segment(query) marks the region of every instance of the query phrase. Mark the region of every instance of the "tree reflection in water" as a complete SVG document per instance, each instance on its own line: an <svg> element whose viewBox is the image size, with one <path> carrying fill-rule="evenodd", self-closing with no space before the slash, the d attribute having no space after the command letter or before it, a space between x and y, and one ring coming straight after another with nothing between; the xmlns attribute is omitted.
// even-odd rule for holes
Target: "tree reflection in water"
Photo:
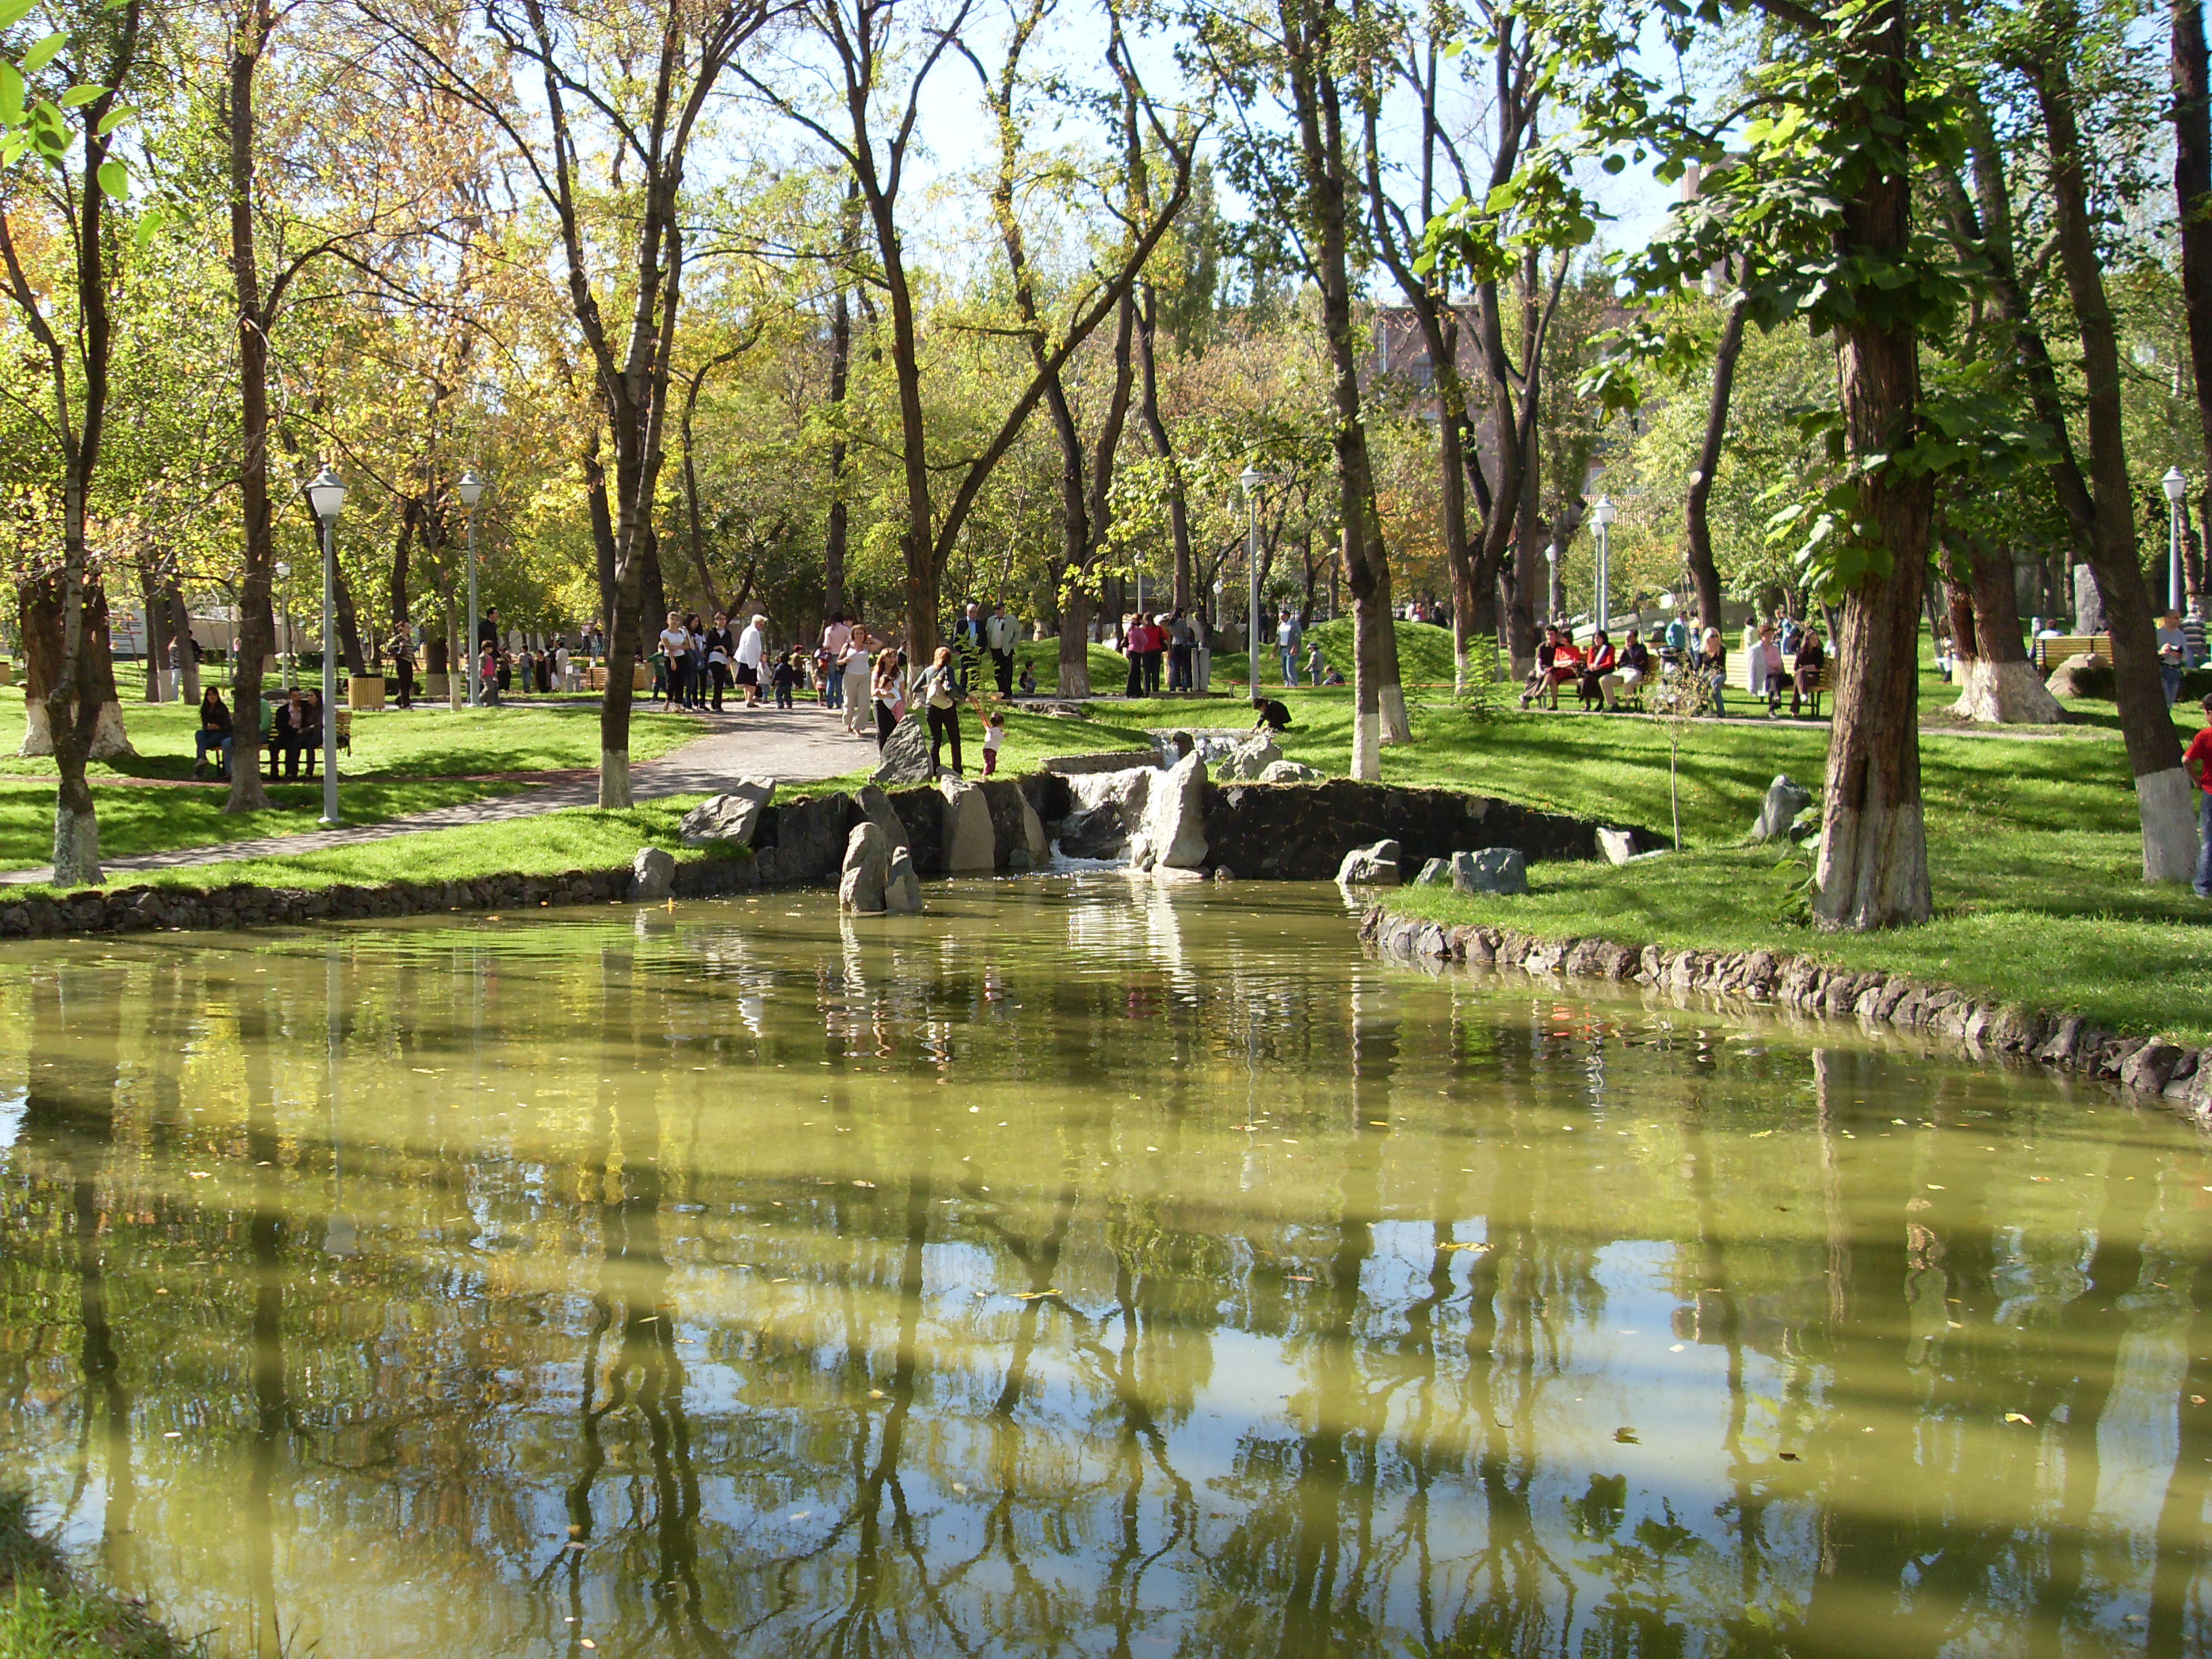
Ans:
<svg viewBox="0 0 2212 1659"><path fill-rule="evenodd" d="M70 947L0 974L1 1091L21 1085L21 1122L0 1168L0 1445L64 1538L233 1653L1132 1654L2202 1654L2208 1422L2203 1149L2185 1125L2037 1078L1946 1066L1835 1030L1359 963L1341 915L1303 892L1140 894L1097 879L945 889L915 923L841 924L817 898L230 942L174 939Z"/></svg>

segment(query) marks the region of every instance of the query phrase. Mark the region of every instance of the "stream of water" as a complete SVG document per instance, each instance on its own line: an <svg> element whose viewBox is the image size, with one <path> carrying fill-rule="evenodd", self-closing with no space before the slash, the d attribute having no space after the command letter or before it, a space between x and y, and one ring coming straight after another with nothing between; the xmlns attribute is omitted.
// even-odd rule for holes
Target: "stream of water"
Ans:
<svg viewBox="0 0 2212 1659"><path fill-rule="evenodd" d="M925 916L842 922L823 893L281 933L82 941L0 962L0 1457L72 1554L225 1656L763 1655L2171 1655L2209 1653L2203 1512L2212 1463L2212 1155L2189 1125L2103 1091L1857 1032L1364 960L1333 889L1146 885L1093 873L933 885Z"/></svg>

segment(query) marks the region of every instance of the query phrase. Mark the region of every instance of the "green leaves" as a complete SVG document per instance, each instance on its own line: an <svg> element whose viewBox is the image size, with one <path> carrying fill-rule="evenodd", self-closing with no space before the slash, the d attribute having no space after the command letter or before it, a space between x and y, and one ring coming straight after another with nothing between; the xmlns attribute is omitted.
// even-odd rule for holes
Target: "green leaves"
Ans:
<svg viewBox="0 0 2212 1659"><path fill-rule="evenodd" d="M25 75L35 74L52 60L66 42L63 33L55 32L37 41L23 53L21 67Z"/></svg>

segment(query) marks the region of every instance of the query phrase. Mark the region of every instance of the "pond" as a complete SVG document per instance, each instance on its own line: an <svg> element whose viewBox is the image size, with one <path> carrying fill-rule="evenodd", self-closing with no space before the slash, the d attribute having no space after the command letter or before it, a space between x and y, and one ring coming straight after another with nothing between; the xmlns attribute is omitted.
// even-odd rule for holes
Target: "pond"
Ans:
<svg viewBox="0 0 2212 1659"><path fill-rule="evenodd" d="M2178 1654L2209 1652L2203 1514L2212 1459L2212 1157L2189 1125L2103 1091L1829 1027L1363 960L1334 890L1245 884L1158 890L1101 873L935 885L926 916L842 924L822 893L262 935L83 942L0 962L0 1455L70 1551L224 1655L933 1654Z"/></svg>

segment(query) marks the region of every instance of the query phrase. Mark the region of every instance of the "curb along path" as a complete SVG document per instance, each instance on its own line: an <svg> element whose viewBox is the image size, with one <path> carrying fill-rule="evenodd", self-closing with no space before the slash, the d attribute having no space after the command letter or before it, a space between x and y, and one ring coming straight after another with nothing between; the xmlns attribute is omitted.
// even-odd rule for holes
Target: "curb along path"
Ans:
<svg viewBox="0 0 2212 1659"><path fill-rule="evenodd" d="M1358 937L1380 955L1404 961L1454 961L1544 976L1556 975L1639 984L1680 994L1724 996L1836 1017L1850 1016L1941 1036L1974 1052L2039 1062L2160 1098L2206 1127L2212 1127L2212 1049L2188 1049L2159 1038L2118 1037L2077 1015L2051 1015L1974 996L1951 987L1875 971L1838 968L1804 956L1761 950L1727 952L1632 946L1596 939L1547 939L1490 926L1454 926L1392 915L1378 904L1362 912Z"/></svg>
<svg viewBox="0 0 2212 1659"><path fill-rule="evenodd" d="M734 718L744 723L717 728L653 761L638 763L632 768L633 797L641 801L715 792L739 775L769 776L783 786L811 782L852 771L874 759L874 743L850 738L830 717L805 708L782 716L768 710ZM380 822L325 831L315 830L101 860L110 877L322 850L440 830L513 821L596 802L596 774L586 770L509 794ZM33 885L51 879L51 866L0 873L0 885Z"/></svg>

